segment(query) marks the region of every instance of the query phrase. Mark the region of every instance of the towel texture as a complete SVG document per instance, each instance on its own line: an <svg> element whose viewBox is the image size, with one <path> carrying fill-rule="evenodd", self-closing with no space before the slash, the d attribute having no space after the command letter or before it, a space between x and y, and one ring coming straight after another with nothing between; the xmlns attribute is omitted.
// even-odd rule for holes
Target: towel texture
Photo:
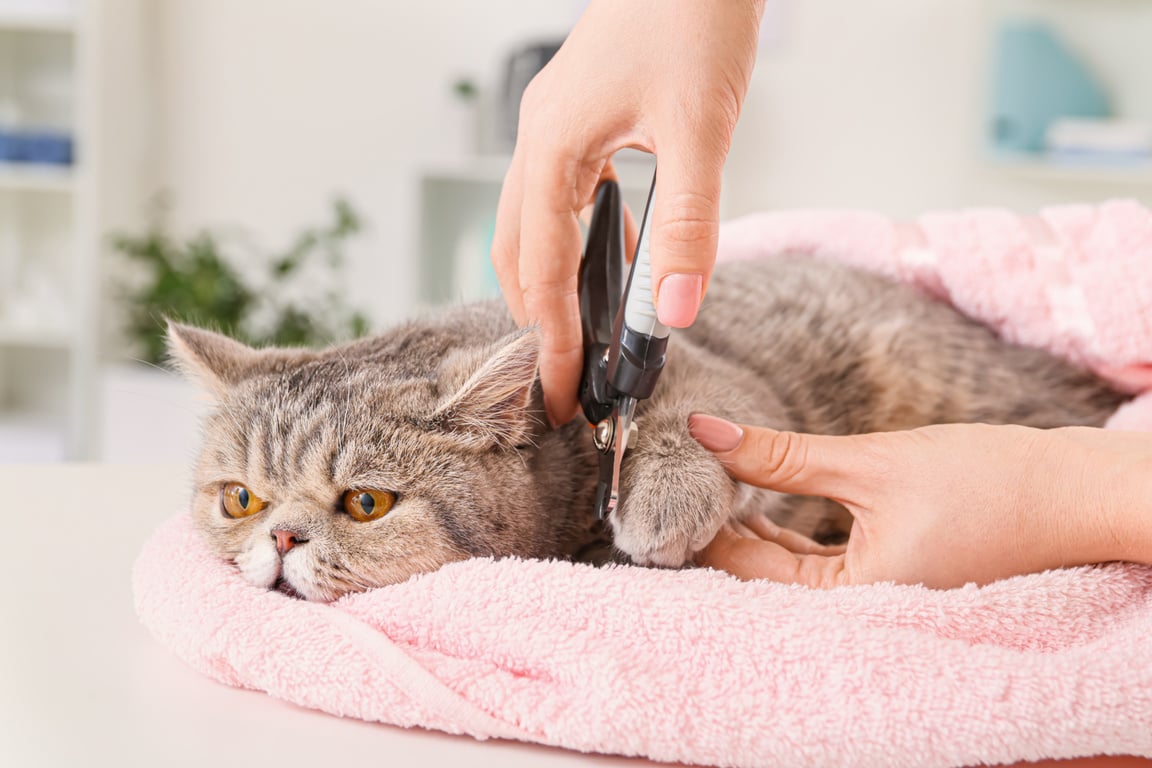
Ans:
<svg viewBox="0 0 1152 768"><path fill-rule="evenodd" d="M1118 200L1102 204L1052 207L1031 218L1000 210L975 210L928 214L913 222L898 222L873 213L804 211L755 214L729 223L721 230L720 259L751 259L782 252L839 260L912 284L989 326L1010 341L1047 349L1091 368L1140 397L1119 412L1109 426L1122 429L1152 429L1152 394L1152 372L1152 211L1133 201Z"/></svg>
<svg viewBox="0 0 1152 768"><path fill-rule="evenodd" d="M474 560L327 605L306 603L250 586L202 545L185 514L157 530L136 562L134 585L138 614L158 639L195 668L226 684L260 690L304 706L365 720L687 763L741 766L953 766L1111 753L1152 756L1152 569L1120 564L1049 572L945 592L889 584L821 591L761 582L744 583L714 571L670 571L517 560ZM776 214L737 221L724 230L721 248L731 258L785 250L840 258L905 279L995 326L1004 336L1066 353L1139 392L1152 383L1141 378L1152 358L1152 216L1134 203L1059 209L1032 221L993 211L929 216L910 226L867 214ZM1114 419L1127 427L1152 429L1147 392Z"/></svg>

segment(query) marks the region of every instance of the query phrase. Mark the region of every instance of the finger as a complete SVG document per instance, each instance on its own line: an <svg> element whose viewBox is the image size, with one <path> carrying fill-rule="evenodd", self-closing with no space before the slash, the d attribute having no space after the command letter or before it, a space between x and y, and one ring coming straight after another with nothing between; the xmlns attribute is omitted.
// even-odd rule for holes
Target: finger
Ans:
<svg viewBox="0 0 1152 768"><path fill-rule="evenodd" d="M726 571L743 580L763 579L818 588L831 588L848 582L844 565L845 555L826 556L792 553L777 543L739 536L729 528L723 527L709 545L696 555L695 561L697 565Z"/></svg>
<svg viewBox="0 0 1152 768"><path fill-rule="evenodd" d="M762 538L750 528L739 521L731 520L727 524L733 532L742 537L749 538Z"/></svg>
<svg viewBox="0 0 1152 768"><path fill-rule="evenodd" d="M534 163L526 159L524 201L521 213L521 236L518 271L526 321L540 326L543 341L540 360L540 377L549 418L554 425L565 423L576 413L576 396L582 365L583 353L578 294L578 267L581 249L581 235L577 214L594 190L599 169L562 159Z"/></svg>
<svg viewBox="0 0 1152 768"><path fill-rule="evenodd" d="M779 544L793 553L800 554L837 555L846 552L846 546L842 545L831 546L820 544L796 531L781 527L763 515L755 515L744 520L745 526L759 538Z"/></svg>
<svg viewBox="0 0 1152 768"><path fill-rule="evenodd" d="M519 255L521 220L521 208L523 201L523 173L522 152L515 152L502 186L498 203L496 224L490 258L497 276L505 302L518 325L526 325L526 319L519 276Z"/></svg>
<svg viewBox="0 0 1152 768"><path fill-rule="evenodd" d="M884 478L882 456L875 448L875 435L821 436L740 425L705 414L692 414L689 419L689 431L696 440L716 455L730 476L745 483L786 493L826 497L853 508L867 505L871 489Z"/></svg>
<svg viewBox="0 0 1152 768"><path fill-rule="evenodd" d="M653 281L656 286L656 307L659 320L670 327L685 328L694 321L714 265L718 240L721 179L725 151L709 150L697 139L685 139L686 143L673 141L671 147L660 145L651 234L651 253Z"/></svg>

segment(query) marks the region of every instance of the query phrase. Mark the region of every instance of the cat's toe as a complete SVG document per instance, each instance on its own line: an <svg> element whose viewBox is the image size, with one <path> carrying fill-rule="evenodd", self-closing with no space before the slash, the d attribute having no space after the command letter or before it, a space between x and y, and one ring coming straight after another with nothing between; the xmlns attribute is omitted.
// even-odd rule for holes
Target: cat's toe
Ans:
<svg viewBox="0 0 1152 768"><path fill-rule="evenodd" d="M637 564L678 568L710 542L731 512L736 494L734 483L711 456L703 456L696 460L677 463L661 461L637 461L625 477L625 491L620 506L610 519L615 546Z"/></svg>
<svg viewBox="0 0 1152 768"><path fill-rule="evenodd" d="M692 536L683 532L671 534L654 533L652 529L642 525L624 523L614 527L616 531L615 543L618 550L626 554L632 562L639 565L672 568L682 567L690 561L693 554L703 548L715 534L714 530L709 534Z"/></svg>

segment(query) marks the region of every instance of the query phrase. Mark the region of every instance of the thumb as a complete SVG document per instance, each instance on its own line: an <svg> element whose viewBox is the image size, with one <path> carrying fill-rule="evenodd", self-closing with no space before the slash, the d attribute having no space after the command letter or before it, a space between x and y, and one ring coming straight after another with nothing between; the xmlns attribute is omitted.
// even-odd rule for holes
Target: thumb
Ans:
<svg viewBox="0 0 1152 768"><path fill-rule="evenodd" d="M857 502L862 485L870 484L877 474L871 466L873 452L868 450L870 436L822 436L740 425L706 414L692 414L689 418L689 431L698 442L716 455L730 476L744 483L789 494L821 496L848 505Z"/></svg>
<svg viewBox="0 0 1152 768"><path fill-rule="evenodd" d="M683 151L677 150L660 156L654 194L650 240L653 285L656 286L655 304L659 321L671 327L682 328L691 325L695 318L712 272L718 243L720 192L724 154L685 145Z"/></svg>

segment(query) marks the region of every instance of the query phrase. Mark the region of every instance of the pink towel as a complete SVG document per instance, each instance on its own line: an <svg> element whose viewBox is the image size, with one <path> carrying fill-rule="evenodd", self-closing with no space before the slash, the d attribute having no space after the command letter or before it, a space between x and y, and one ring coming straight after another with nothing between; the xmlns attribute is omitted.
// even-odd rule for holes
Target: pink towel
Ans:
<svg viewBox="0 0 1152 768"><path fill-rule="evenodd" d="M873 213L804 211L756 214L728 223L721 231L720 259L752 259L784 252L839 260L907 282L995 329L1002 337L1017 343L1046 349L1090 367L1140 397L1116 414L1109 427L1152 430L1152 212L1134 201L1113 201L1098 205L1063 206L1046 209L1037 217L1023 217L1001 210L976 210L929 214L904 224Z"/></svg>
<svg viewBox="0 0 1152 768"><path fill-rule="evenodd" d="M952 766L1103 754L1152 755L1152 569L1125 564L1062 570L945 592L889 584L821 591L761 582L744 583L712 570L670 571L519 560L474 560L327 605L306 603L250 586L201 544L185 514L157 530L136 563L134 582L138 614L159 640L197 669L226 684L260 690L304 706L365 720L678 762L738 766ZM1055 243L1076 242L1076 258L1054 266L1033 254L1013 217L993 212L924 218L916 229L864 214L785 214L736 222L721 240L730 255L755 256L762 242L817 255L834 254L912 281L994 324L1004 335L1057 349L1137 387L1139 366L1149 363L1149 214L1126 203L1094 209L1064 209L1046 219ZM1068 289L1046 294L1038 269ZM994 287L1000 276L1015 281L1020 298ZM945 246L954 240L980 253L967 258ZM1126 215L1143 225L1128 236L1119 228ZM1111 269L1101 265L1106 249L1120 250ZM1062 314L1060 296L1080 314L1070 320ZM1139 408L1127 425L1152 425ZM1011 255L998 268L999 242ZM1110 297L1111 307L1097 308L1096 297Z"/></svg>

